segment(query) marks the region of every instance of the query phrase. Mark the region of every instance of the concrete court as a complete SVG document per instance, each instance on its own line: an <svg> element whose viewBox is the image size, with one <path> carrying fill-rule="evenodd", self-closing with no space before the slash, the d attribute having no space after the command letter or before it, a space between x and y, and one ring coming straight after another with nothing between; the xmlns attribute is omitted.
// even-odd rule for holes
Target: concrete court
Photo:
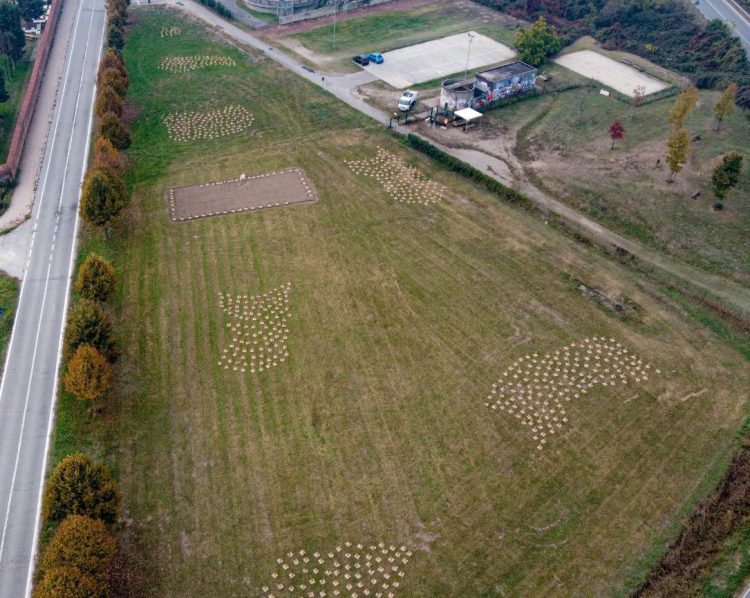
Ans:
<svg viewBox="0 0 750 598"><path fill-rule="evenodd" d="M597 81L625 95L633 97L636 87L642 86L645 90L645 96L669 87L667 83L643 73L636 69L595 51L589 50L581 50L554 59L555 62L583 76Z"/></svg>
<svg viewBox="0 0 750 598"><path fill-rule="evenodd" d="M446 77L453 74L462 73L466 68L468 56L470 70L507 61L515 56L515 52L508 46L472 31L414 45L383 53L384 61L381 65L372 63L363 68L395 88L403 89L415 84ZM469 54L470 33L474 36Z"/></svg>

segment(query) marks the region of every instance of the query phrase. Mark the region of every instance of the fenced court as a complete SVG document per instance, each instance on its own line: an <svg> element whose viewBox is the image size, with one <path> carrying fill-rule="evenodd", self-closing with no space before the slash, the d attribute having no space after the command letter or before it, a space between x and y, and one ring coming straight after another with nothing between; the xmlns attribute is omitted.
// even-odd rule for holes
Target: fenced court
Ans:
<svg viewBox="0 0 750 598"><path fill-rule="evenodd" d="M639 71L632 67L592 50L583 50L555 58L555 62L583 76L597 81L629 97L634 97L636 88L642 88L646 96L668 88L669 84Z"/></svg>
<svg viewBox="0 0 750 598"><path fill-rule="evenodd" d="M384 61L381 65L372 63L363 68L397 89L402 89L414 84L433 80L464 71L468 65L469 70L507 61L515 56L515 52L508 46L472 31L418 44L383 53Z"/></svg>
<svg viewBox="0 0 750 598"><path fill-rule="evenodd" d="M168 195L169 210L172 221L181 221L212 216L244 212L317 201L312 185L301 168L292 168L254 176L198 185L179 187L170 189Z"/></svg>

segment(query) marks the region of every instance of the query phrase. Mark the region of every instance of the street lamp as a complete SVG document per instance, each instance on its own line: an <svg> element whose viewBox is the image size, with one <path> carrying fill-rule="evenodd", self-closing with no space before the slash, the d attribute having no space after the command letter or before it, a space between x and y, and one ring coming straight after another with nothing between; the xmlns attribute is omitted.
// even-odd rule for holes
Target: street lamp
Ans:
<svg viewBox="0 0 750 598"><path fill-rule="evenodd" d="M333 48L335 51L336 45L336 19L338 7L338 0L334 0L334 6L333 27Z"/></svg>
<svg viewBox="0 0 750 598"><path fill-rule="evenodd" d="M466 79L469 65L471 48L472 43L475 37L475 34L471 32L468 33L469 39L469 45L467 54L467 58L465 70L464 79Z"/></svg>

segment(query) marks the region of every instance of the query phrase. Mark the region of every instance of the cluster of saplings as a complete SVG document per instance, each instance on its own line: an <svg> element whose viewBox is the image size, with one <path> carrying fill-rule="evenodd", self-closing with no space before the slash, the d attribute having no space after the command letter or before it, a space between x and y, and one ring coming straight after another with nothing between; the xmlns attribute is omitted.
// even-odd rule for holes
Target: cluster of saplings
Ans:
<svg viewBox="0 0 750 598"><path fill-rule="evenodd" d="M84 455L66 456L57 466L46 485L43 507L43 516L48 526L58 526L40 561L39 578L34 591L34 598L108 598L116 584L117 543L111 532L119 519L120 492L107 467ZM123 177L125 158L119 153L130 145L130 136L121 119L129 81L121 54L124 39L123 32L127 17L126 0L110 0L108 7L108 47L100 65L95 110L97 129L92 162L84 180L80 207L82 218L88 223L103 229L106 238L110 224L128 204L128 197ZM119 356L109 304L113 296L117 281L116 270L104 257L92 252L87 255L77 271L74 302L69 312L63 343L64 375L64 390L90 405L94 417L110 390L113 373L112 365Z"/></svg>
<svg viewBox="0 0 750 598"><path fill-rule="evenodd" d="M680 172L687 161L690 148L690 136L688 131L685 127L685 122L697 103L698 99L698 90L692 86L680 92L667 118L668 123L673 126L673 133L668 142L668 148L666 160L670 170L669 182L673 181L676 174ZM716 200L713 207L720 211L723 207L723 201L732 188L737 185L741 171L743 156L736 152L731 152L723 157L722 161L715 169L712 176L712 185ZM716 130L719 130L724 119L730 115L734 108L734 100L737 89L737 84L729 84L714 107L714 114L716 121Z"/></svg>

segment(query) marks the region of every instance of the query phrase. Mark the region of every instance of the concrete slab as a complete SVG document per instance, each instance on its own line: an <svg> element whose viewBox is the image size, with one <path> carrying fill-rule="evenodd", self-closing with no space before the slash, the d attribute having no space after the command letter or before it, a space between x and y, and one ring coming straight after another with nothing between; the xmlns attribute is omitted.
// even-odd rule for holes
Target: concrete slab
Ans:
<svg viewBox="0 0 750 598"><path fill-rule="evenodd" d="M641 86L645 89L645 96L669 87L667 83L643 73L636 69L595 51L589 50L583 50L555 58L555 62L583 76L597 81L623 94L633 97L635 88Z"/></svg>
<svg viewBox="0 0 750 598"><path fill-rule="evenodd" d="M515 56L515 52L509 47L478 33L471 31L382 53L385 61L381 64L371 64L363 68L395 88L404 89L411 85L445 77L464 71L469 57L468 69L475 69L509 60ZM474 36L469 54L470 36Z"/></svg>

